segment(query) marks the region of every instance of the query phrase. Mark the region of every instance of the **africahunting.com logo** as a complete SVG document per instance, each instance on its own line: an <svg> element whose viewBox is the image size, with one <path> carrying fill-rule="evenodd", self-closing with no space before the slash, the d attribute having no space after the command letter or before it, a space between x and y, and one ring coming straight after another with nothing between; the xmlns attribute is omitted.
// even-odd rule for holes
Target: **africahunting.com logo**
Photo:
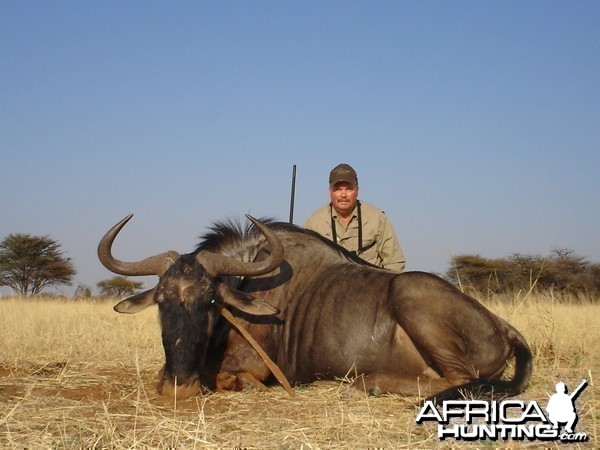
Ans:
<svg viewBox="0 0 600 450"><path fill-rule="evenodd" d="M589 438L588 434L574 432L578 417L575 405L575 400L587 385L587 380L583 380L570 395L564 382L556 383L556 391L549 399L544 411L536 401L525 402L513 399L498 401L468 400L452 400L444 401L438 406L432 401L426 401L416 418L416 423L437 422L437 435L440 440L450 439L463 440L505 440L510 439L518 441L529 440L559 440L563 442L586 442Z"/></svg>

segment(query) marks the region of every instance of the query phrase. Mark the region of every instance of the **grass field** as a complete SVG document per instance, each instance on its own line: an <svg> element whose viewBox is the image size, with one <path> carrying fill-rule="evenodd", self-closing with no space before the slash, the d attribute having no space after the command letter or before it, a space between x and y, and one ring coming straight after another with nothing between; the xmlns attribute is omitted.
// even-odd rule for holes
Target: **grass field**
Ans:
<svg viewBox="0 0 600 450"><path fill-rule="evenodd" d="M331 448L342 449L365 448L451 448L461 447L492 448L558 448L567 445L556 442L479 441L468 443L453 440L439 441L434 424L417 425L418 399L390 395L349 400L342 396L343 382L325 382L297 388L292 398L279 386L264 392L215 393L182 401L168 400L157 396L154 387L157 372L164 362L155 308L136 315L122 315L112 312L112 302L80 302L43 299L0 299L0 448ZM600 402L595 381L600 369L600 302L558 302L551 297L538 295L487 306L516 326L526 337L534 353L534 372L530 387L520 398L525 401L537 400L544 407L557 381L563 381L572 389L584 378L591 383L576 401L579 420L576 431L587 433L591 440L585 443L569 444L569 448L598 448L598 414Z"/></svg>

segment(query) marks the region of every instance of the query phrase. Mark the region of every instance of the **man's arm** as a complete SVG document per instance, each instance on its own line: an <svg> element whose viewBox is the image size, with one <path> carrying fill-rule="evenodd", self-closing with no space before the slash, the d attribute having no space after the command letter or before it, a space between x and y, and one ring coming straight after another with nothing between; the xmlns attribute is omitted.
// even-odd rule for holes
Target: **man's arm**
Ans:
<svg viewBox="0 0 600 450"><path fill-rule="evenodd" d="M330 238L331 234L331 227L330 222L327 222L324 217L325 212L323 206L310 215L305 222L304 227L305 228L316 232L323 236Z"/></svg>
<svg viewBox="0 0 600 450"><path fill-rule="evenodd" d="M379 256L382 261L382 267L400 273L404 271L405 267L405 258L397 237L390 222L385 214L382 214L379 233L380 237L377 247Z"/></svg>

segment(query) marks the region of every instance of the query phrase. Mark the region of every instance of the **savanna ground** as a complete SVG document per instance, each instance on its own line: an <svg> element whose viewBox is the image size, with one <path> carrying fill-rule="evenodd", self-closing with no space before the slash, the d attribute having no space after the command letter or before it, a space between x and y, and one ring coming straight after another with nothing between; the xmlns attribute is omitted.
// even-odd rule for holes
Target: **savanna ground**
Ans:
<svg viewBox="0 0 600 450"><path fill-rule="evenodd" d="M350 400L343 396L345 385L342 381L324 382L297 388L291 398L279 385L262 392L215 393L182 401L168 400L157 396L154 386L157 372L164 362L155 308L136 315L120 315L112 311L113 302L82 302L41 299L0 299L0 448L329 448L342 449L365 448L451 448L462 447L489 448L549 448L568 446L559 442L478 441L469 443L453 440L439 441L435 424L416 425L419 399L388 395ZM599 448L598 412L600 401L594 379L600 369L598 345L600 341L600 303L591 300L557 302L552 296L516 296L512 301L487 303L488 307L515 325L526 336L534 355L534 372L530 386L519 398L525 402L536 400L543 408L558 381L563 381L572 389L585 379L591 382L576 401L579 418L576 432L586 432L591 439L586 443L568 444L569 448Z"/></svg>

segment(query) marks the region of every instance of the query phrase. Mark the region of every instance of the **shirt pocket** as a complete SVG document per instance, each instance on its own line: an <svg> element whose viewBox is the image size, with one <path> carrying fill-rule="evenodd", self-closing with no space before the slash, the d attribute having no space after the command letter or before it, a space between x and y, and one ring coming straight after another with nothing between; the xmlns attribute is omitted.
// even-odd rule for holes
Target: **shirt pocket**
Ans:
<svg viewBox="0 0 600 450"><path fill-rule="evenodd" d="M378 257L377 248L375 238L367 239L366 240L363 236L363 240L361 248L365 251L359 251L358 254L359 257L373 264L379 264Z"/></svg>

